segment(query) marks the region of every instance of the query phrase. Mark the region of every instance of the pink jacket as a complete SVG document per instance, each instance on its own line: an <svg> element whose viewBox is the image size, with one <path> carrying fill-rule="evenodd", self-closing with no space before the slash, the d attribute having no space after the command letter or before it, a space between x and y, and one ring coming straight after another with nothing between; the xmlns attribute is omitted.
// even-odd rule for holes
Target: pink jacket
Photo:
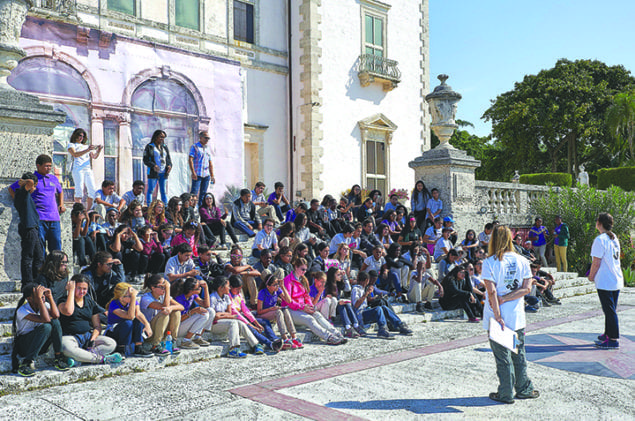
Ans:
<svg viewBox="0 0 635 421"><path fill-rule="evenodd" d="M312 305L312 301L310 296L300 281L296 279L295 274L292 272L283 279L285 287L289 293L291 300L291 302L282 301L282 307L288 307L293 310L302 310L307 305Z"/></svg>
<svg viewBox="0 0 635 421"><path fill-rule="evenodd" d="M230 308L230 312L238 316L238 320L240 320L247 324L255 322L255 318L247 306L243 298L242 293L232 297L230 293L232 303Z"/></svg>
<svg viewBox="0 0 635 421"><path fill-rule="evenodd" d="M181 234L176 235L172 238L171 245L172 249L178 245L184 243L189 243L192 248L194 257L198 257L198 252L196 243L195 238L194 236L190 237L189 239L185 237L183 233L179 233Z"/></svg>
<svg viewBox="0 0 635 421"><path fill-rule="evenodd" d="M151 238L149 242L146 243L142 240L143 249L142 252L144 255L149 256L154 252L158 252L161 253L163 252L163 248L160 243L159 243L153 238Z"/></svg>

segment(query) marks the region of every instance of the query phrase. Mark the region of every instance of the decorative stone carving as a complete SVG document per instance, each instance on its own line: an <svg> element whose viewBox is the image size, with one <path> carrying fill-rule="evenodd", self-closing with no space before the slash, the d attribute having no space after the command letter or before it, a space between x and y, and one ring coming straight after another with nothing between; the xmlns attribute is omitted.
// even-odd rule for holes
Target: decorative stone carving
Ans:
<svg viewBox="0 0 635 421"><path fill-rule="evenodd" d="M441 85L437 86L434 91L426 96L426 100L429 105L432 122L431 123L431 128L440 141L440 145L436 148L444 148L455 149L448 141L458 126L455 121L457 106L462 97L459 93L453 91L451 87L445 83L449 76L442 74L437 77L441 81Z"/></svg>
<svg viewBox="0 0 635 421"><path fill-rule="evenodd" d="M24 49L20 48L18 43L22 25L26 17L27 12L33 5L32 0L0 0L0 89L13 89L7 82L7 78L11 72L17 65L19 60L26 56Z"/></svg>
<svg viewBox="0 0 635 421"><path fill-rule="evenodd" d="M580 171L578 175L578 183L581 185L589 185L589 178L588 174L585 170L584 165L581 165L580 167Z"/></svg>
<svg viewBox="0 0 635 421"><path fill-rule="evenodd" d="M513 177L512 178L512 183L519 183L520 175L518 170L515 170L515 173Z"/></svg>

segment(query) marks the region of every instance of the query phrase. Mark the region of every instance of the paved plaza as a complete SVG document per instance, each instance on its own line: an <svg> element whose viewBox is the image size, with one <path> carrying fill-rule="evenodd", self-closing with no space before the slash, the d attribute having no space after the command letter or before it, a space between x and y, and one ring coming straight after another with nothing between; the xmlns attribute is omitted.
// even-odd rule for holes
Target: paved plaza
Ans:
<svg viewBox="0 0 635 421"><path fill-rule="evenodd" d="M220 358L210 361L174 366L155 371L125 375L0 397L0 418L15 420L46 419L64 420L87 419L206 419L269 420L306 419L329 420L361 419L372 420L449 419L510 419L516 415L533 419L588 420L633 420L635 415L635 290L626 288L620 296L621 349L617 351L597 350L592 342L603 329L603 320L596 295L584 295L563 300L564 305L541 309L537 314L528 314L527 352L530 376L542 396L537 400L517 401L512 405L497 404L487 397L497 386L494 361L481 326L457 320L422 323L419 314L403 315L415 332L412 337L398 337L392 342L371 337L338 347L309 343L304 350L284 352L276 356L251 356L239 361Z"/></svg>

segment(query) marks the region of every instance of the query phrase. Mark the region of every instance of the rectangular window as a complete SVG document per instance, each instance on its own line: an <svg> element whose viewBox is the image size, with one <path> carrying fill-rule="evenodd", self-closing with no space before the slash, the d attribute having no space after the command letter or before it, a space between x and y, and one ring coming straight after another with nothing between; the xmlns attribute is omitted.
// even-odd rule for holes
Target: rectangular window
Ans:
<svg viewBox="0 0 635 421"><path fill-rule="evenodd" d="M382 57L384 56L384 47L383 24L383 20L382 18L366 14L365 17L365 53Z"/></svg>
<svg viewBox="0 0 635 421"><path fill-rule="evenodd" d="M175 21L177 26L198 30L200 29L199 13L200 9L199 0L175 0Z"/></svg>
<svg viewBox="0 0 635 421"><path fill-rule="evenodd" d="M118 170L118 127L116 122L112 120L104 120L103 124L104 136L104 179L114 181L117 186L118 182L117 176L118 174L117 168Z"/></svg>
<svg viewBox="0 0 635 421"><path fill-rule="evenodd" d="M136 14L136 0L108 0L107 5L108 9L135 16Z"/></svg>
<svg viewBox="0 0 635 421"><path fill-rule="evenodd" d="M386 183L386 144L382 141L368 140L366 143L366 185L369 190L377 189L385 193Z"/></svg>
<svg viewBox="0 0 635 421"><path fill-rule="evenodd" d="M245 3L241 1L234 0L233 14L234 32L234 39L254 44L254 6L251 4Z"/></svg>

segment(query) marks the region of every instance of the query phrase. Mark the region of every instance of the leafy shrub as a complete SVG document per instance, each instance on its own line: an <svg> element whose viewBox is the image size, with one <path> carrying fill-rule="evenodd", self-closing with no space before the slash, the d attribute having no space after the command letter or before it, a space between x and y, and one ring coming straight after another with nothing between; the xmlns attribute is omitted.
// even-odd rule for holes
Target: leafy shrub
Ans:
<svg viewBox="0 0 635 421"><path fill-rule="evenodd" d="M601 169L597 171L598 180L597 185L599 189L605 189L612 185L617 186L627 191L635 191L635 167L621 167L619 168L611 168Z"/></svg>
<svg viewBox="0 0 635 421"><path fill-rule="evenodd" d="M623 270L624 281L624 285L630 287L635 287L635 270L634 270L629 267L624 269Z"/></svg>
<svg viewBox="0 0 635 421"><path fill-rule="evenodd" d="M567 173L539 173L537 174L525 174L520 176L519 183L523 184L536 185L545 185L552 184L556 186L567 187L572 186L572 175Z"/></svg>
<svg viewBox="0 0 635 421"><path fill-rule="evenodd" d="M627 259L632 259L630 232L635 220L635 193L626 192L617 187L611 187L605 191L600 191L588 186L583 186L576 189L568 188L550 188L548 194L531 202L531 213L541 215L551 233L552 231L554 217L559 214L570 229L570 240L567 253L569 267L581 275L585 273L591 260L590 255L591 246L598 233L595 228L597 215L602 212L609 212L614 218L614 232L619 238L624 253L622 267L628 267L631 263Z"/></svg>

